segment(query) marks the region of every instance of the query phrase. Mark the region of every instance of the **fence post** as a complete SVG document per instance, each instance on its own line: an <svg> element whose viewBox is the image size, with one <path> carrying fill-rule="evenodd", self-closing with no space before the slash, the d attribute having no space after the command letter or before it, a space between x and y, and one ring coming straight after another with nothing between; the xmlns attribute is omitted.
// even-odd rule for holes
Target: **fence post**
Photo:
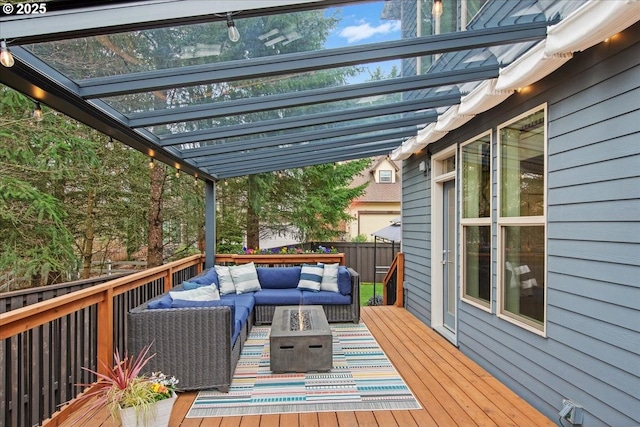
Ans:
<svg viewBox="0 0 640 427"><path fill-rule="evenodd" d="M110 276L112 273L112 263L110 259L107 259L106 262L106 272L107 276Z"/></svg>

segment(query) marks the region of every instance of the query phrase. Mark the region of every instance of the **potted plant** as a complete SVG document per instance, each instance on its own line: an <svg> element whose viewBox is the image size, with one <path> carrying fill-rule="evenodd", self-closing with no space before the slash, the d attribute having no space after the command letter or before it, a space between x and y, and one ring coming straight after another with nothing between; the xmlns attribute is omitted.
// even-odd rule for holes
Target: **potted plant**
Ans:
<svg viewBox="0 0 640 427"><path fill-rule="evenodd" d="M76 399L79 404L91 403L87 410L76 422L85 422L89 420L101 409L105 407L109 410L113 419L121 422L124 427L135 426L168 426L171 411L177 397L175 392L178 381L175 377L169 377L160 372L156 372L149 376L141 375L142 369L154 355L149 355L150 346L146 346L137 357L125 355L122 359L117 349L114 355L114 366L107 369L107 374L102 374L87 368L82 368L98 376L95 384L79 384L83 386L89 386L93 388Z"/></svg>

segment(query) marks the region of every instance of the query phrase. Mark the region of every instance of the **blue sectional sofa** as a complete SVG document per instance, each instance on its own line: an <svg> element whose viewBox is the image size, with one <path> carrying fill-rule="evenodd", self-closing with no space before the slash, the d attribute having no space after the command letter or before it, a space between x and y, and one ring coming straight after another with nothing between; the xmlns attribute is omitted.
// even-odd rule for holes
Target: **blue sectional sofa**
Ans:
<svg viewBox="0 0 640 427"><path fill-rule="evenodd" d="M247 288L239 284L232 293L228 280L221 278L216 268L212 268L172 289L170 293L166 293L131 310L128 315L128 352L135 355L145 346L153 343L152 350L155 354L145 368L150 372L159 371L178 377L180 390L189 390L217 388L223 392L227 391L243 346L252 325L270 324L276 307L283 305L322 305L329 322L359 322L360 317L359 274L353 270L342 266L338 267L337 281L327 290L315 290L314 286L305 286L308 266L288 267L255 267L259 286L257 290L255 282ZM209 292L217 292L222 295L215 299L208 299ZM196 300L180 299L184 296L197 295ZM236 278L236 283L245 277Z"/></svg>

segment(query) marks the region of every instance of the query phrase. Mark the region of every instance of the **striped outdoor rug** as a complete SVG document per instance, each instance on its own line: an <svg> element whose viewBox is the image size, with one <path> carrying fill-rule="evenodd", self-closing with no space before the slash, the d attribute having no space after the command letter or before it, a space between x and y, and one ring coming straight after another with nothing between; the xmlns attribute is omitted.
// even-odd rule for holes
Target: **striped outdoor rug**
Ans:
<svg viewBox="0 0 640 427"><path fill-rule="evenodd" d="M283 413L392 410L421 409L420 405L364 324L333 324L333 369L329 372L273 374L269 366L269 327L253 327L240 357L228 394L215 391L200 391L186 417L192 418Z"/></svg>

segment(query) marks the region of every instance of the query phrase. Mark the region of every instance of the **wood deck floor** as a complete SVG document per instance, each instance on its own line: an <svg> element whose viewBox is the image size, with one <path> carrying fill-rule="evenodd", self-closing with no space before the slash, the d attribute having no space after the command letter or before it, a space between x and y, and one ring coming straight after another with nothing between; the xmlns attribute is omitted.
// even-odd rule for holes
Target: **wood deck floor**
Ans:
<svg viewBox="0 0 640 427"><path fill-rule="evenodd" d="M522 427L555 426L556 424L532 407L459 351L447 341L402 308L385 306L381 307L362 307L362 319L423 406L423 410L309 413L194 419L184 419L197 393L182 393L173 409L170 425L184 427L234 426L243 427L295 427L396 426L400 427L411 426L515 426ZM115 427L106 414L100 419L92 420L91 426ZM69 420L59 425L54 418L47 426L69 426Z"/></svg>

